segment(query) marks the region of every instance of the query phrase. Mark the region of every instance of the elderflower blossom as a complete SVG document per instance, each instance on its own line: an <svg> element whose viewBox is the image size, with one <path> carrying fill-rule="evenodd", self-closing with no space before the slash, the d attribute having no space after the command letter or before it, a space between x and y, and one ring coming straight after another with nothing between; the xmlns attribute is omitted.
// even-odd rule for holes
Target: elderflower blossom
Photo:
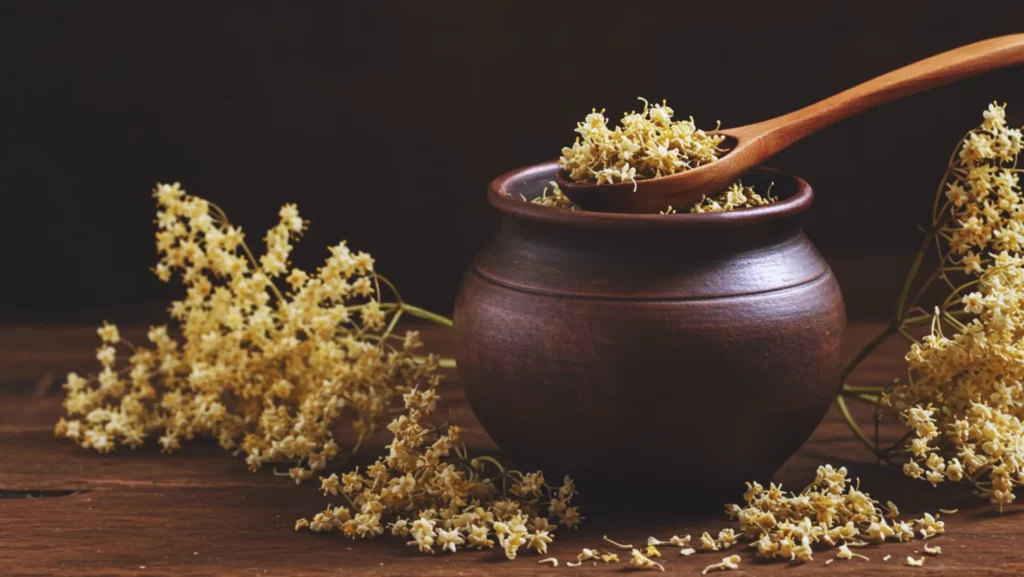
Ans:
<svg viewBox="0 0 1024 577"><path fill-rule="evenodd" d="M629 564L634 567L644 569L657 569L663 572L665 571L664 566L659 563L652 560L647 556L646 556L637 549L633 548L631 551L631 555Z"/></svg>
<svg viewBox="0 0 1024 577"><path fill-rule="evenodd" d="M1022 147L1022 129L1008 127L1004 107L994 103L983 113L983 124L966 135L952 158L934 208L933 227L939 244L940 269L930 278L945 281L952 290L942 303L930 310L910 302L907 315L915 314L931 323L931 330L922 340L913 342L906 357L910 369L908 378L882 396L882 402L895 410L911 432L901 451L908 460L903 467L904 474L936 485L944 481L966 481L989 496L1001 508L1015 500L1014 490L1024 479L1024 342L1019 338L1024 324L1024 206L1017 163Z"/></svg>
<svg viewBox="0 0 1024 577"><path fill-rule="evenodd" d="M599 558L601 554L596 550L587 548L583 548L577 556L577 560L574 562L566 562L566 565L570 567L579 567L583 562ZM618 560L617 555L614 561Z"/></svg>
<svg viewBox="0 0 1024 577"><path fill-rule="evenodd" d="M739 181L729 187L725 192L709 197L705 197L698 203L690 207L689 212L694 213L722 212L745 208L769 205L777 202L778 198L770 195L771 185L764 197L758 194L752 186L745 186ZM553 181L548 182L552 189L550 195L546 186L539 195L531 200L523 195L521 199L540 206L562 208L574 211L581 211L585 209L576 204L563 193L557 182ZM671 205L657 213L663 215L673 215L678 214L678 210Z"/></svg>
<svg viewBox="0 0 1024 577"><path fill-rule="evenodd" d="M617 127L610 129L603 111L593 110L575 129L578 135L573 146L563 148L558 164L572 182L604 184L632 182L635 190L637 180L671 175L714 162L726 151L721 145L725 140L724 136L705 132L696 128L693 119L673 121L674 112L666 103L650 105L646 99L640 98L644 105L643 111L626 113ZM763 196L738 181L721 193L705 198L689 209L692 213L715 212L772 204L778 199L767 194ZM553 191L549 196L547 188L529 202L543 206L582 210L566 196L555 182L550 182ZM677 214L677 208L670 206L658 213L665 215Z"/></svg>
<svg viewBox="0 0 1024 577"><path fill-rule="evenodd" d="M770 195L771 189L770 185L764 197L757 193L752 186L743 186L742 181L738 181L729 187L726 191L711 197L704 197L701 201L690 208L690 213L724 212L737 209L769 205L777 202L777 198Z"/></svg>
<svg viewBox="0 0 1024 577"><path fill-rule="evenodd" d="M549 195L547 186L542 190L541 194L528 202L542 206L551 207L562 208L575 211L582 209L564 194L558 184L554 181L548 182L553 189ZM523 197L524 201L527 198Z"/></svg>
<svg viewBox="0 0 1024 577"><path fill-rule="evenodd" d="M738 569L741 559L738 555L732 555L722 559L720 563L713 564L705 567L701 573L702 575L706 575L708 572L718 570L733 570Z"/></svg>
<svg viewBox="0 0 1024 577"><path fill-rule="evenodd" d="M394 333L399 314L423 315L427 312L402 302L382 302L381 286L395 288L375 271L371 255L352 251L343 243L333 246L323 266L311 274L290 265L293 243L307 227L294 204L281 207L279 222L264 235L266 251L258 260L246 244L243 230L231 224L220 208L173 185L156 186L159 261L153 271L165 282L178 273L186 288L186 297L171 304L170 313L179 326L180 340L165 325L149 329L149 347L126 342L115 325L104 323L97 332L103 344L96 356L103 370L93 378L68 374L64 405L67 415L56 424L55 433L104 454L119 445L134 448L155 437L167 452L178 449L182 440L213 437L226 449L240 452L253 472L268 463L289 463L288 475L298 483L311 479L342 451L333 434L339 425L350 425L360 442L392 418L386 428L394 437L385 454L369 467L319 477L324 495L342 495L351 507L330 507L295 524L295 529L339 533L351 539L375 538L388 530L425 553L494 547L493 534L510 559L524 546L545 554L556 526L576 527L582 518L572 502L577 490L568 476L559 487L547 484L543 473L507 470L493 457L469 458L458 425L433 423L441 380L438 356L413 356L421 342L417 332ZM125 347L128 365L119 368L116 349Z"/></svg>
<svg viewBox="0 0 1024 577"><path fill-rule="evenodd" d="M265 234L266 252L257 260L245 244L245 235L211 202L188 194L176 184L156 186L158 276L165 280L177 273L186 287L185 297L172 303L169 312L178 325L179 340L164 326L150 328L147 345L125 342L114 325L104 323L98 332L105 345L96 356L105 369L93 378L67 377L66 417L59 421L55 431L86 447L105 453L118 445L136 447L155 437L167 452L178 449L182 441L212 436L226 449L240 451L253 471L272 461L294 463L288 474L298 482L308 479L340 451L334 437L335 426L348 422L360 439L373 432L401 394L417 387L432 388L440 381L435 357L419 362L408 348L391 346L391 334L369 310L394 316L399 305L382 303L372 256L351 250L343 243L333 246L323 266L311 275L292 268L290 291L284 292L274 281L288 272L293 243L307 227L293 204L282 207L279 222ZM114 347L125 350L126 364L115 367Z"/></svg>
<svg viewBox="0 0 1024 577"><path fill-rule="evenodd" d="M851 560L856 557L864 560L868 560L870 559L866 556L855 553L851 551L847 543L839 546L836 556L837 559Z"/></svg>
<svg viewBox="0 0 1024 577"><path fill-rule="evenodd" d="M460 441L461 430L455 425L436 425L429 421L436 408L437 395L433 389L416 390L403 394L404 410L386 427L395 437L386 447L388 453L363 471L358 467L341 476L333 475L322 479L322 488L327 495L339 490L363 517L367 529L360 528L358 515L340 523L341 533L352 538L371 538L383 533L382 517L394 518L390 524L392 535L412 538L407 543L424 553L433 554L439 549L453 553L466 547L491 549L497 544L508 559L515 559L522 549L531 549L542 555L547 553L557 525L574 526L579 521L569 516L570 506L553 511L543 506L555 499L568 506L576 494L574 482L567 476L559 487L549 486L542 471L527 473L504 469L499 462L489 457L468 458L466 447ZM506 495L498 488L495 479L503 479L508 488Z"/></svg>
<svg viewBox="0 0 1024 577"><path fill-rule="evenodd" d="M411 538L407 544L431 555L439 549L453 553L466 547L491 549L497 544L508 559L515 559L524 547L544 556L554 538L553 533L558 526L574 527L579 520L571 515L569 506L577 492L571 478L566 477L561 486L549 486L542 471L527 473L506 469L491 457L468 458L467 449L460 439L461 429L454 425L438 425L429 421L436 409L437 394L433 389L417 390L403 394L404 409L386 428L395 436L386 447L388 453L363 471L358 467L339 477L335 474L322 479L322 488L326 495L338 490L363 516L369 530L360 530L357 517L340 525L343 534L353 538L370 538L383 532L382 517L394 518L389 525L394 536ZM554 510L544 505L556 500L563 506ZM508 493L500 491L495 480L503 480Z"/></svg>
<svg viewBox="0 0 1024 577"><path fill-rule="evenodd" d="M902 541L913 539L918 535L925 538L944 532L944 522L926 512L923 518L912 522L898 520L896 507L890 503L887 512L868 494L859 490L859 481L849 481L845 466L837 469L829 465L818 467L815 480L798 494L785 494L780 485L770 484L767 489L756 482L747 484L748 489L744 495L746 506L731 505L726 508L729 515L739 521L741 536L764 558L806 562L812 560L813 548L839 548L838 558L847 559L852 555L847 546L884 542L888 539ZM701 540L703 550L717 550L730 546L737 538L729 530L721 532L717 540L704 533Z"/></svg>
<svg viewBox="0 0 1024 577"><path fill-rule="evenodd" d="M709 134L697 129L692 118L685 120L671 120L675 112L664 103L651 105L644 98L644 109L639 113L634 111L624 115L619 125L611 130L603 111L594 110L575 128L578 135L573 145L562 149L559 165L573 181L601 184L627 181L635 183L637 179L651 178L678 173L715 161L724 150L719 146L725 141L725 136Z"/></svg>

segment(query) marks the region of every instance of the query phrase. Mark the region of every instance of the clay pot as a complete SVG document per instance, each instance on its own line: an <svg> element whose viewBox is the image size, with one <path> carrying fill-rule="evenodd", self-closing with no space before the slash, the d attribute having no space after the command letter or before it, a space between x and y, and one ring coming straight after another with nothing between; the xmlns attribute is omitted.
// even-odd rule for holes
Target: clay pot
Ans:
<svg viewBox="0 0 1024 577"><path fill-rule="evenodd" d="M813 192L804 180L762 167L743 178L763 192L772 181L778 204L715 214L641 215L577 212L536 206L521 200L539 195L558 169L553 162L511 171L491 183L487 200L504 214L498 236L478 255L463 278L455 308L458 369L473 411L502 450L574 474L582 490L624 498L707 499L719 508L718 494L738 501L747 480L766 480L798 449L826 414L838 384L841 334L845 324L844 302L830 268L800 229L798 216L812 204Z"/></svg>

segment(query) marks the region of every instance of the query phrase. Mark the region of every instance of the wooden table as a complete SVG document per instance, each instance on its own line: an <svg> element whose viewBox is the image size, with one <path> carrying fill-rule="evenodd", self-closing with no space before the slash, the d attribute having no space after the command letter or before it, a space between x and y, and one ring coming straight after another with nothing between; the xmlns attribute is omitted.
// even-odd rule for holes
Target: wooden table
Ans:
<svg viewBox="0 0 1024 577"><path fill-rule="evenodd" d="M293 531L294 520L322 509L326 502L313 485L298 487L288 479L265 472L250 474L241 459L233 458L212 444L193 445L174 455L160 455L153 447L101 456L52 436L53 425L60 414L60 384L67 370L93 371L96 336L91 327L33 328L0 328L0 575L329 575L345 573L401 575L521 575L623 571L625 564L555 568L537 564L538 557L530 552L509 563L499 551L424 556L387 535L375 541L350 541L337 534L320 535ZM804 447L775 476L791 490L807 485L817 464L846 465L875 499L895 501L905 513L959 508L960 512L946 517L947 534L931 542L942 546L943 555L928 558L924 569L904 566L904 558L922 549L921 540L862 549L872 560L837 561L825 567L834 552L822 551L807 565L759 562L744 548L741 569L727 575L882 574L1016 575L1024 573L1024 530L1017 506L1000 515L995 508L950 485L936 489L875 464L833 411ZM629 520L588 517L579 531L558 530L552 553L563 561L574 558L582 547L601 547L604 533L622 542L641 544L649 537L715 531L729 525L724 515L705 518ZM894 340L866 365L855 380L862 384L882 382L900 374L904 344ZM446 401L466 429L469 446L482 450L494 445L474 420L456 384L447 388ZM663 547L667 571L690 576L724 556L715 552L679 558L675 548ZM847 333L851 351L878 331L878 324L854 324ZM434 350L450 349L445 331L430 331L425 339ZM898 425L888 425L886 435L898 435Z"/></svg>

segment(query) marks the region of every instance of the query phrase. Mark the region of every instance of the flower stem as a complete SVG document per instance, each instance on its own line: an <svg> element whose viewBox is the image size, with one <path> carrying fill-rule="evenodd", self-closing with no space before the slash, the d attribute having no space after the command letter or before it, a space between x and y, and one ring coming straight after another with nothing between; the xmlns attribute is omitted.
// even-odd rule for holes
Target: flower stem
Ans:
<svg viewBox="0 0 1024 577"><path fill-rule="evenodd" d="M399 308L403 310L407 313L412 316L430 321L442 326L449 328L453 328L453 321L446 317L415 306L404 302L399 304Z"/></svg>
<svg viewBox="0 0 1024 577"><path fill-rule="evenodd" d="M899 330L898 321L894 321L877 335L862 349L846 365L841 373L840 382L840 392L846 389L846 382L850 376L856 369L868 356L891 336Z"/></svg>
<svg viewBox="0 0 1024 577"><path fill-rule="evenodd" d="M836 403L847 424L857 439L863 443L867 449L877 456L878 450L874 443L866 435L862 430L849 410L846 404L845 399L841 394L836 399Z"/></svg>
<svg viewBox="0 0 1024 577"><path fill-rule="evenodd" d="M456 363L455 359L449 358L439 358L438 361L438 366L442 368L451 369L456 368ZM422 356L413 356L412 358L415 362L421 363L425 362L427 358Z"/></svg>

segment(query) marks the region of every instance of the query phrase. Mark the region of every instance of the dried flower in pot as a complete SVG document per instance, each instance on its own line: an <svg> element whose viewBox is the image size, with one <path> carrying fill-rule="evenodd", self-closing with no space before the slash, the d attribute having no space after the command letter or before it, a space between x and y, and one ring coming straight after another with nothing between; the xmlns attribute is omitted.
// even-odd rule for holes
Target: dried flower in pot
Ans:
<svg viewBox="0 0 1024 577"><path fill-rule="evenodd" d="M804 180L764 168L750 173L743 180L764 189L772 182L780 202L761 207L711 214L637 215L580 212L533 205L521 200L540 194L559 167L553 162L511 171L492 182L487 198L504 215L498 236L478 255L462 280L455 311L458 368L472 409L501 449L571 471L589 491L635 502L649 498L676 508L693 509L741 489L745 480L768 478L802 444L827 412L836 387L845 314L840 290L828 266L800 229L798 216L812 204L812 191Z"/></svg>

